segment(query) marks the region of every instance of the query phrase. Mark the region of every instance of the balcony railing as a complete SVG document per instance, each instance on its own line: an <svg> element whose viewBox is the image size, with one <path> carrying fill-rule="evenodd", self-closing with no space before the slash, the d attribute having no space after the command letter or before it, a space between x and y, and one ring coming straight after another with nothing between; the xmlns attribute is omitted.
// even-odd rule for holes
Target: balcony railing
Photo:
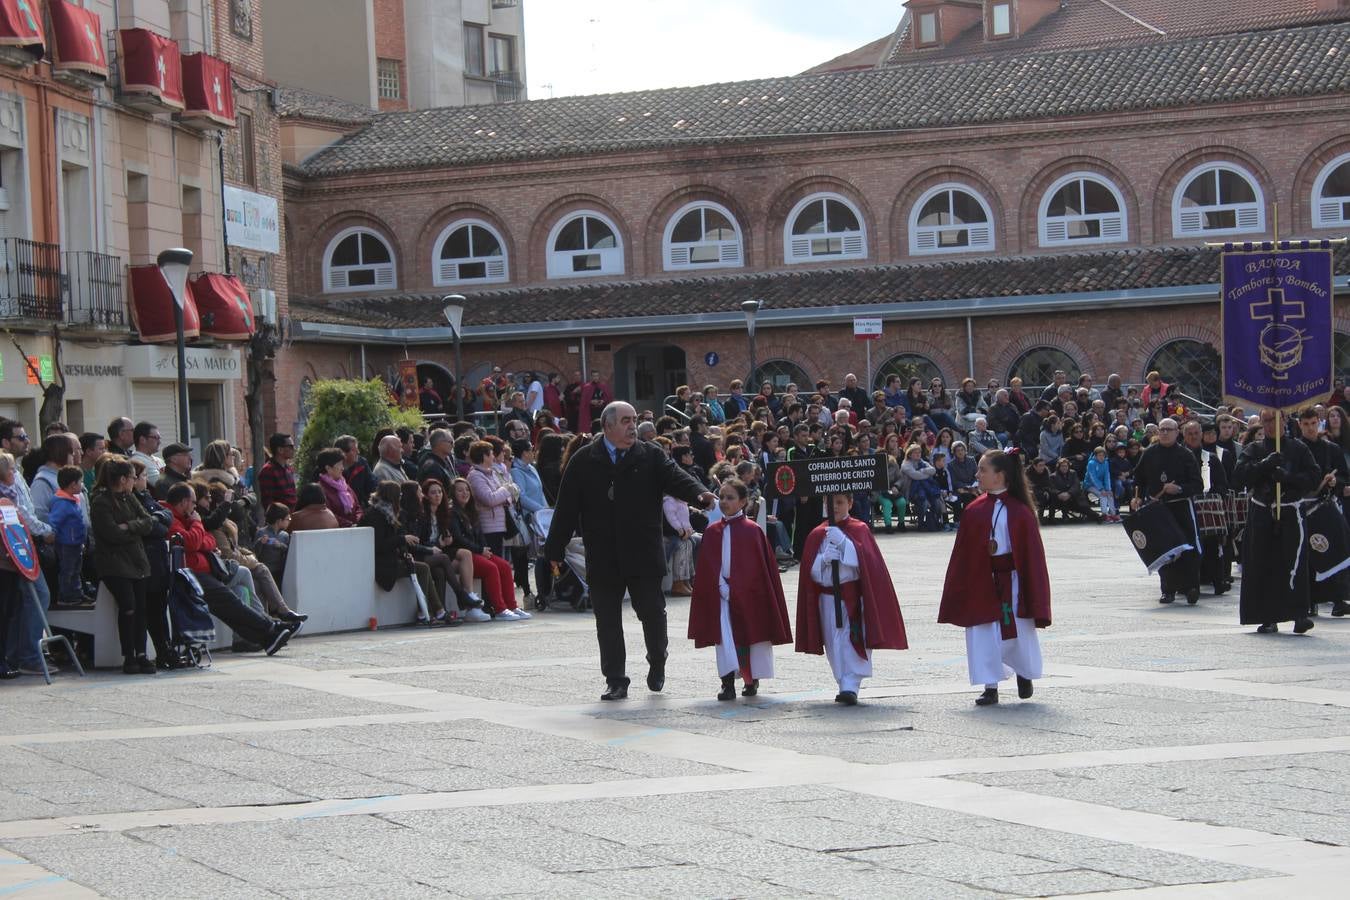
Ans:
<svg viewBox="0 0 1350 900"><path fill-rule="evenodd" d="M494 82L495 92L495 101L499 103L514 102L521 99L524 87L516 72L497 72L487 76Z"/></svg>
<svg viewBox="0 0 1350 900"><path fill-rule="evenodd" d="M519 0L492 0L492 9L501 9L514 8L519 6Z"/></svg>
<svg viewBox="0 0 1350 900"><path fill-rule="evenodd" d="M124 263L119 257L88 251L66 251L64 255L63 290L68 321L74 324L117 327L126 325L126 311L123 279Z"/></svg>
<svg viewBox="0 0 1350 900"><path fill-rule="evenodd" d="M43 243L17 238L5 238L0 241L0 318L23 318L59 321L63 318L61 252L58 245Z"/></svg>

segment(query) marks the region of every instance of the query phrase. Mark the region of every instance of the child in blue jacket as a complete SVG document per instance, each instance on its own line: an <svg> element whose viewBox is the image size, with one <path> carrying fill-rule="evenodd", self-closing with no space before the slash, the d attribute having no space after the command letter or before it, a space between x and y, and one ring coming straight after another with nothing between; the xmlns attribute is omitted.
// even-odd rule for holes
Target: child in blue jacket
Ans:
<svg viewBox="0 0 1350 900"><path fill-rule="evenodd" d="M57 473L58 489L52 500L49 510L49 521L54 533L59 576L57 603L65 607L79 607L88 605L90 600L84 593L82 578L84 548L88 535L83 509L83 470L76 466L64 466Z"/></svg>
<svg viewBox="0 0 1350 900"><path fill-rule="evenodd" d="M1117 510L1112 474L1104 447L1098 446L1093 452L1092 458L1088 461L1084 486L1086 490L1096 494L1099 500L1100 508L1104 521L1109 522L1119 521Z"/></svg>

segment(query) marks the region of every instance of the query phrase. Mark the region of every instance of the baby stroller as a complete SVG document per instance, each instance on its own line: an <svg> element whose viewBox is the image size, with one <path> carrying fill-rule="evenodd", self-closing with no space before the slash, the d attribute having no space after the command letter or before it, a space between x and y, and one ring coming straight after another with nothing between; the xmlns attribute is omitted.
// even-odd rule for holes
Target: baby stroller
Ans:
<svg viewBox="0 0 1350 900"><path fill-rule="evenodd" d="M586 563L584 547L581 538L573 537L565 548L563 572L554 580L551 607L566 607L579 612L590 608L588 588L586 581ZM530 519L534 540L540 554L552 522L553 510L546 509L537 511Z"/></svg>
<svg viewBox="0 0 1350 900"><path fill-rule="evenodd" d="M176 654L181 667L207 668L211 665L210 644L216 640L215 622L208 609L200 583L186 564L182 538L175 534L170 542L170 584L168 594L168 608L170 623L170 636L172 652Z"/></svg>

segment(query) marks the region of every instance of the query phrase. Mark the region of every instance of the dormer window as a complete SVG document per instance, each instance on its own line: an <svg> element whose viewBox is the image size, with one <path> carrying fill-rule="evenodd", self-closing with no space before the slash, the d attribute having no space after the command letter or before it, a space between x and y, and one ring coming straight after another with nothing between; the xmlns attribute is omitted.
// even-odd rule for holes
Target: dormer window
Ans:
<svg viewBox="0 0 1350 900"><path fill-rule="evenodd" d="M938 43L938 15L935 11L920 13L918 17L918 28L917 37L919 46L930 46Z"/></svg>
<svg viewBox="0 0 1350 900"><path fill-rule="evenodd" d="M1011 22L1012 14L1011 2L998 2L991 5L990 21L991 37L996 38L1009 37L1013 31Z"/></svg>

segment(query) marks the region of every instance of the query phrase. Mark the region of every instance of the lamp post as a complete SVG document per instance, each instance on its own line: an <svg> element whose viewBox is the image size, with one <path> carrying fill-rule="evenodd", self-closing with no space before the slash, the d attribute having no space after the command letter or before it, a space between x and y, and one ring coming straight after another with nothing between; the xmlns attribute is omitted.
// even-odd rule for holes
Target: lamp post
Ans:
<svg viewBox="0 0 1350 900"><path fill-rule="evenodd" d="M451 330L454 348L454 369L457 421L464 421L464 391L461 382L462 373L461 352L461 334L465 297L457 294L444 297L444 315Z"/></svg>
<svg viewBox="0 0 1350 900"><path fill-rule="evenodd" d="M194 255L191 250L184 248L172 248L161 252L157 259L157 265L173 295L177 354L177 382L179 429L179 441L187 446L190 442L190 428L188 416L188 398L185 357L184 308L186 294L188 271Z"/></svg>
<svg viewBox="0 0 1350 900"><path fill-rule="evenodd" d="M749 347L749 374L747 382L754 393L757 368L755 340L756 316L763 304L763 300L746 300L741 303L740 307L746 319Z"/></svg>

